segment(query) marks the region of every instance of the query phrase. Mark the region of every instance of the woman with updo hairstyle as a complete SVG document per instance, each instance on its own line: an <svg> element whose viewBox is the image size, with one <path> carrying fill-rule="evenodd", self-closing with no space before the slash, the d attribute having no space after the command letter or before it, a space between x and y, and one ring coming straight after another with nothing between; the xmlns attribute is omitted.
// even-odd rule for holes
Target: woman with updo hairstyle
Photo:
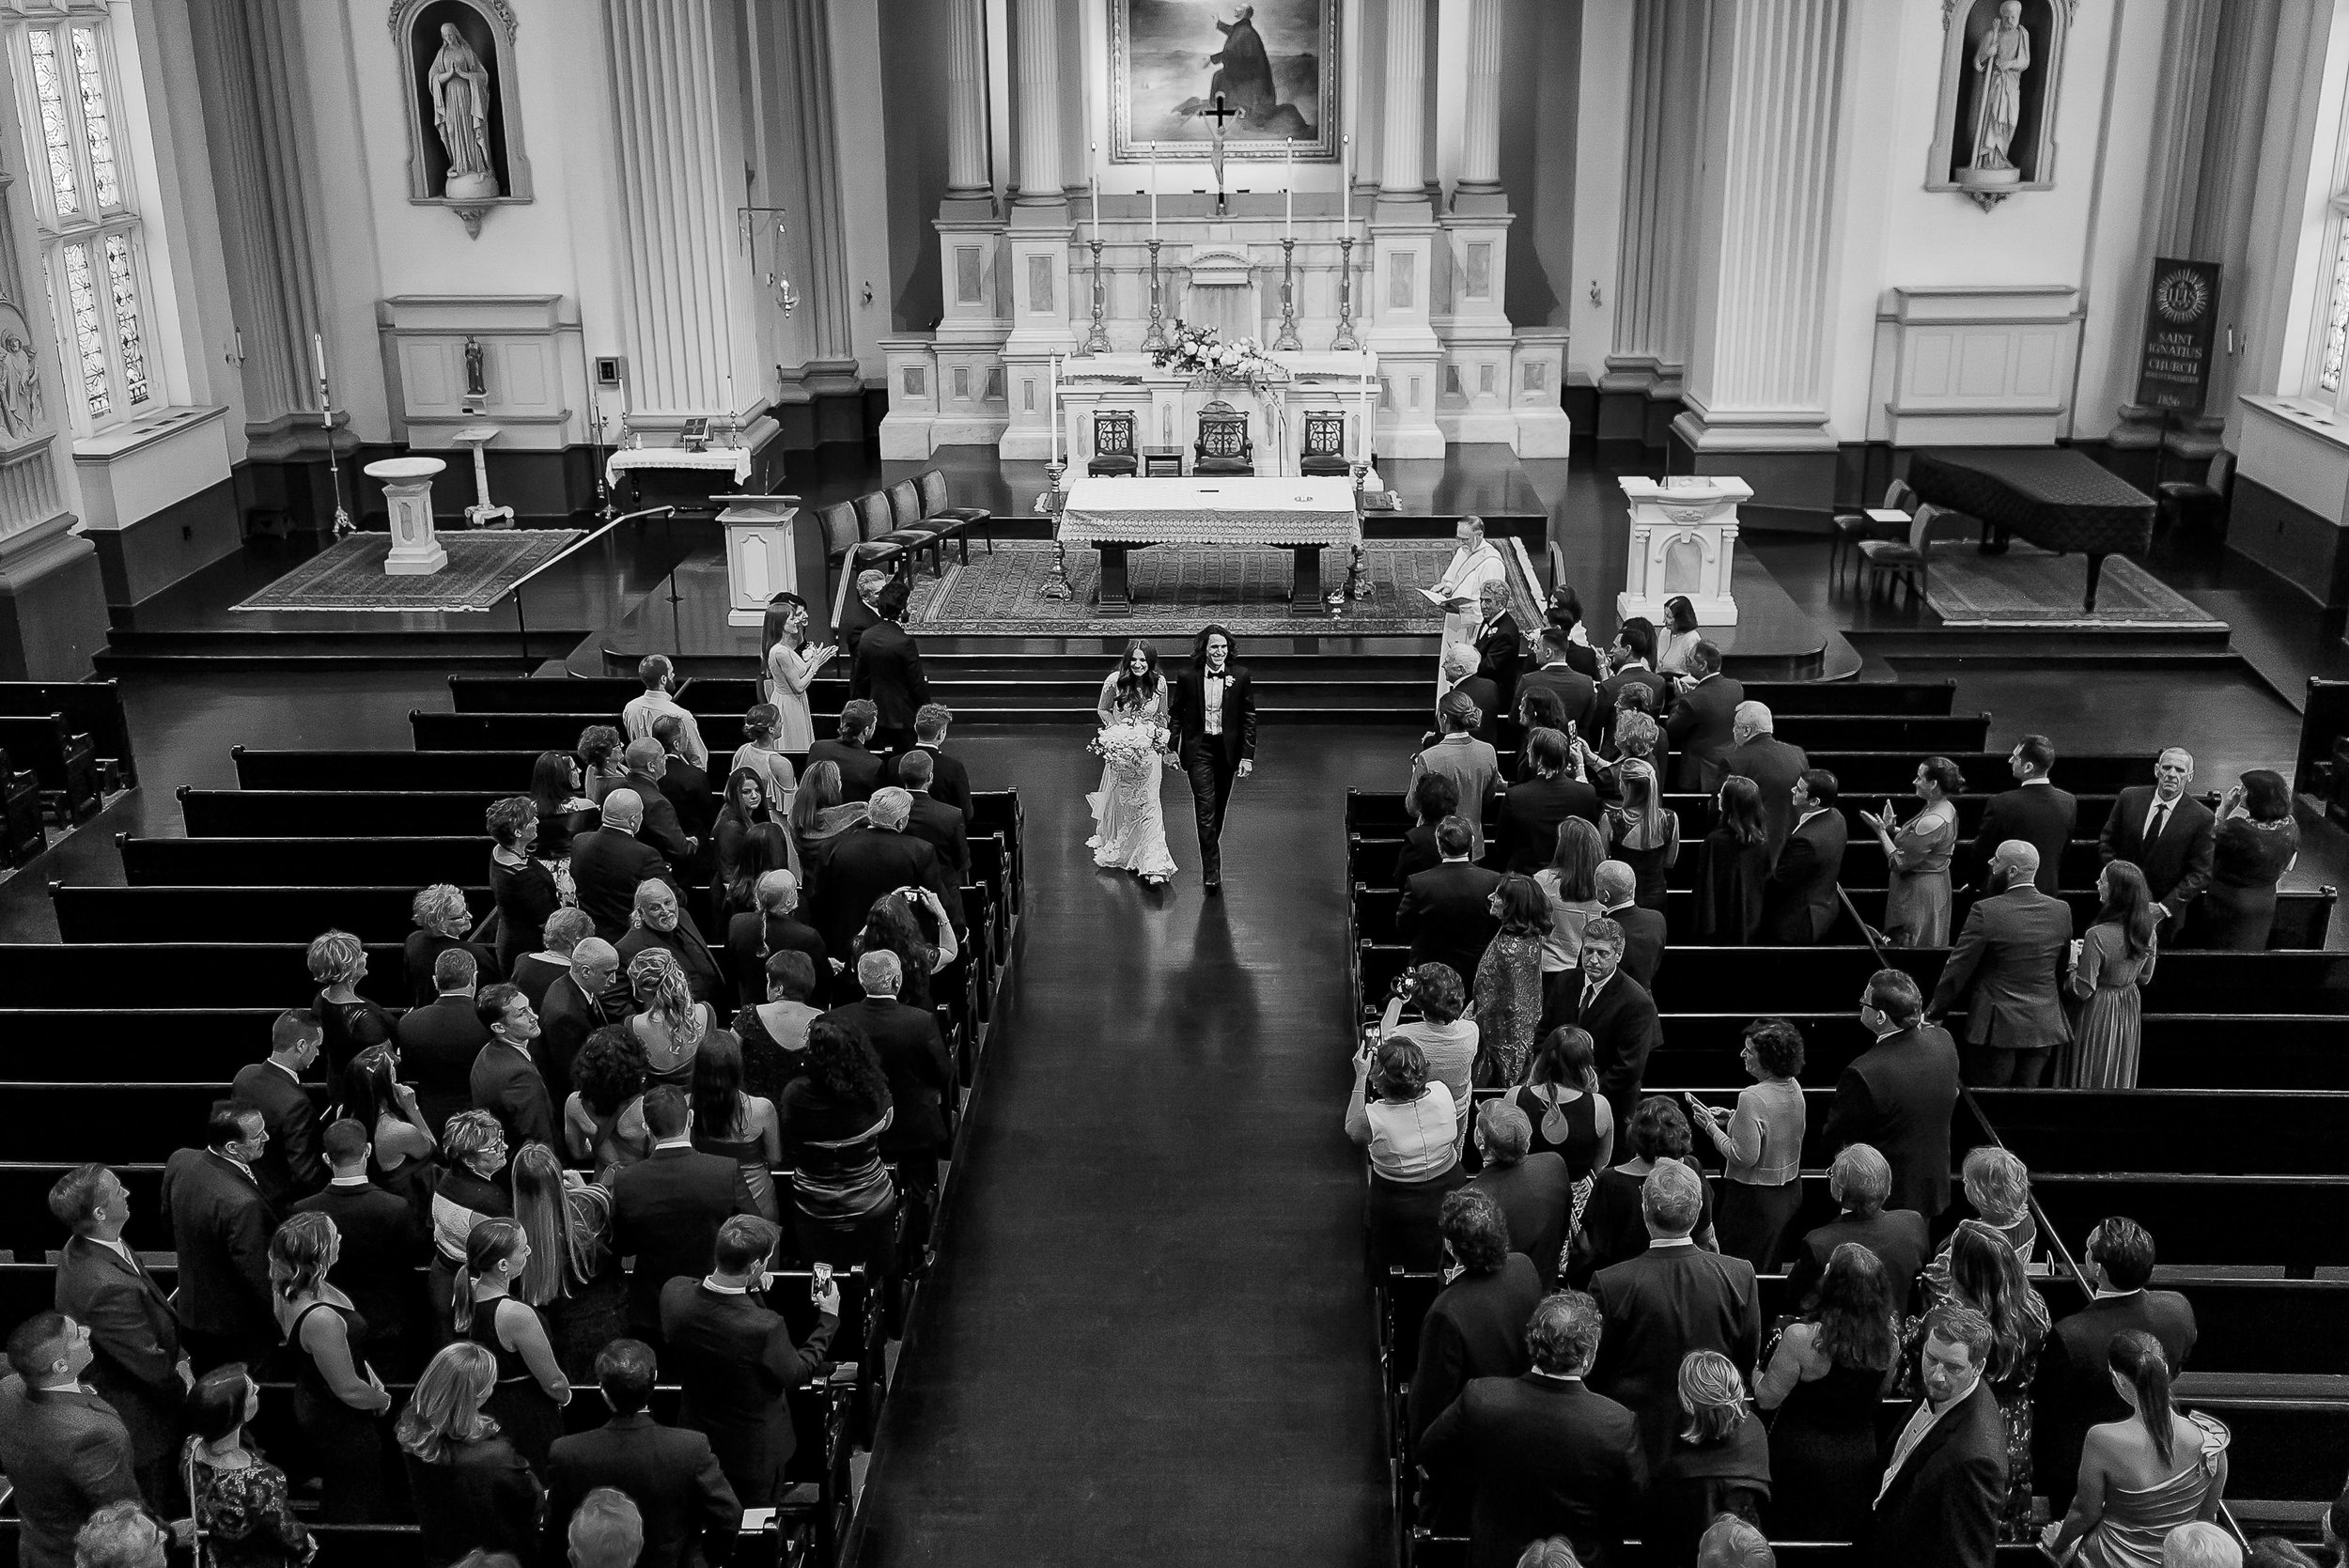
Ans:
<svg viewBox="0 0 2349 1568"><path fill-rule="evenodd" d="M2030 1391L2040 1353L2050 1327L2047 1308L2027 1277L2022 1261L2005 1235L1981 1219L1961 1221L1942 1256L1925 1274L1923 1312L1915 1321L1902 1356L1903 1393L1912 1394L1922 1389L1920 1364L1927 1319L1933 1308L1951 1300L1978 1312L1992 1328L1991 1351L1981 1375L1998 1403L2005 1429L2008 1475L1999 1539L2007 1542L2030 1541L2033 1453Z"/></svg>
<svg viewBox="0 0 2349 1568"><path fill-rule="evenodd" d="M627 737L617 726L599 724L583 728L575 750L583 768L586 796L599 808L604 796L623 783L627 770L624 758Z"/></svg>
<svg viewBox="0 0 2349 1568"><path fill-rule="evenodd" d="M496 800L485 813L486 826L492 839L488 877L499 921L495 951L500 973L510 972L516 961L534 949L548 918L560 907L576 901L575 890L570 890L568 862L553 862L563 866L559 879L552 865L537 858L540 818L528 797L517 796Z"/></svg>
<svg viewBox="0 0 2349 1568"><path fill-rule="evenodd" d="M495 1355L476 1343L461 1341L443 1346L424 1371L396 1427L422 1533L422 1560L429 1568L449 1568L474 1550L504 1551L525 1562L537 1560L543 1486L486 1410L497 1383Z"/></svg>
<svg viewBox="0 0 2349 1568"><path fill-rule="evenodd" d="M390 1452L382 1422L393 1401L366 1358L370 1325L346 1294L327 1279L341 1254L342 1239L333 1219L323 1212L297 1213L278 1228L270 1244L269 1264L276 1325L296 1361L293 1414L308 1459L322 1480L320 1520L330 1523L390 1523L393 1495Z"/></svg>
<svg viewBox="0 0 2349 1568"><path fill-rule="evenodd" d="M1713 1350L1695 1350L1683 1357L1677 1379L1677 1396L1684 1421L1651 1476L1641 1536L1649 1563L1683 1568L1695 1563L1700 1541L1717 1517L1730 1514L1758 1527L1773 1491L1768 1434L1753 1408L1741 1373L1729 1358Z"/></svg>
<svg viewBox="0 0 2349 1568"><path fill-rule="evenodd" d="M1719 1244L1723 1253L1747 1259L1759 1274L1780 1272L1788 1234L1801 1203L1800 1159L1807 1119L1803 1092L1797 1077L1804 1063L1804 1039L1794 1024L1783 1018L1761 1018L1748 1024L1740 1062L1754 1083L1739 1093L1733 1115L1698 1101L1693 1093L1683 1094L1691 1114L1726 1163L1719 1217Z"/></svg>
<svg viewBox="0 0 2349 1568"><path fill-rule="evenodd" d="M1473 1010L1481 1048L1475 1065L1475 1081L1483 1086L1507 1088L1521 1082L1531 1056L1543 1007L1542 956L1551 920L1548 899L1532 876L1505 875L1488 896L1488 910L1500 924L1478 964L1473 986Z"/></svg>
<svg viewBox="0 0 2349 1568"><path fill-rule="evenodd" d="M392 1038L396 1015L357 993L356 986L366 977L368 963L365 946L354 934L332 928L312 940L306 954L310 976L320 987L313 996L312 1010L321 1025L321 1052L329 1081L337 1080L360 1051Z"/></svg>
<svg viewBox="0 0 2349 1568"><path fill-rule="evenodd" d="M2232 1437L2226 1426L2203 1412L2180 1412L2173 1404L2170 1371L2160 1343L2143 1330L2126 1330L2112 1338L2108 1354L2111 1380L2130 1411L2123 1420L2091 1427L2083 1446L2077 1493L2067 1516L2048 1526L2041 1539L2047 1553L2059 1562L2077 1542L2076 1568L2161 1568L2168 1534L2186 1523L2217 1520L2228 1476L2227 1450Z"/></svg>
<svg viewBox="0 0 2349 1568"><path fill-rule="evenodd" d="M663 1084L690 1091L693 1057L715 1023L709 1004L695 1001L685 970L666 948L647 947L629 960L627 976L638 1011L624 1023L644 1051L647 1069L647 1087Z"/></svg>
<svg viewBox="0 0 2349 1568"><path fill-rule="evenodd" d="M188 1436L181 1451L181 1469L188 1483L194 1524L203 1536L205 1552L216 1568L300 1568L310 1561L319 1547L293 1512L288 1477L247 1438L248 1424L260 1413L259 1389L243 1362L230 1362L201 1375L188 1391L182 1405Z"/></svg>
<svg viewBox="0 0 2349 1568"><path fill-rule="evenodd" d="M867 825L869 805L864 800L847 801L837 763L817 760L806 768L790 810L789 831L799 860L802 907L813 907L813 899L832 848L844 833Z"/></svg>
<svg viewBox="0 0 2349 1568"><path fill-rule="evenodd" d="M563 1433L562 1408L570 1402L571 1391L538 1312L514 1295L532 1255L529 1234L518 1219L506 1218L478 1220L468 1238L463 1267L457 1277L451 1301L451 1322L455 1332L492 1354L496 1382L485 1408L535 1472L544 1473L552 1445Z"/></svg>
<svg viewBox="0 0 2349 1568"><path fill-rule="evenodd" d="M649 1076L644 1050L625 1025L606 1025L591 1032L573 1062L574 1091L566 1098L562 1132L572 1161L591 1167L598 1182L608 1184L617 1172L648 1157L653 1141L643 1114L643 1097Z"/></svg>
<svg viewBox="0 0 2349 1568"><path fill-rule="evenodd" d="M1509 1096L1532 1126L1530 1153L1555 1152L1564 1162L1577 1188L1577 1213L1587 1200L1594 1172L1607 1164L1616 1137L1611 1107L1599 1090L1594 1040L1583 1029L1569 1025L1551 1030L1530 1063L1526 1082Z"/></svg>
<svg viewBox="0 0 2349 1568"><path fill-rule="evenodd" d="M807 1073L786 1085L776 1110L785 1164L791 1169L792 1220L802 1257L844 1267L863 1262L877 1275L894 1277L894 1225L899 1197L879 1151L879 1139L894 1119L894 1104L884 1074L863 1032L832 1017L820 1016L808 1026L806 1040Z"/></svg>
<svg viewBox="0 0 2349 1568"><path fill-rule="evenodd" d="M1579 1289L1598 1270L1645 1252L1649 1240L1641 1206L1642 1182L1658 1160L1678 1159L1702 1174L1702 1170L1691 1157L1691 1132L1685 1115L1670 1097L1652 1094L1639 1101L1619 1141L1629 1150L1629 1158L1597 1172L1575 1235L1570 1274ZM1710 1182L1703 1185L1703 1206L1690 1238L1706 1250L1718 1250L1714 1231L1714 1195Z"/></svg>
<svg viewBox="0 0 2349 1568"><path fill-rule="evenodd" d="M351 1062L341 1077L342 1097L339 1115L356 1120L369 1131L371 1148L368 1173L371 1183L406 1202L420 1215L428 1211L434 1180L433 1160L440 1147L418 1106L415 1091L398 1079L399 1056L396 1045L386 1043L370 1047Z"/></svg>
<svg viewBox="0 0 2349 1568"><path fill-rule="evenodd" d="M1900 1343L1889 1273L1876 1253L1859 1243L1843 1242L1831 1251L1812 1304L1781 1334L1755 1391L1759 1407L1777 1412L1770 1437L1771 1473L1776 1486L1765 1527L1775 1540L1863 1540L1881 1473L1875 1419L1892 1381Z"/></svg>
<svg viewBox="0 0 2349 1568"><path fill-rule="evenodd" d="M573 840L580 833L595 830L600 823L600 810L585 796L584 774L575 754L568 752L552 750L540 753L535 763L528 796L539 819L539 856L568 863Z"/></svg>
<svg viewBox="0 0 2349 1568"><path fill-rule="evenodd" d="M2227 951L2260 951L2267 947L2280 879L2294 868L2300 846L2300 832L2293 815L2292 792L2280 775L2265 768L2245 772L2221 801L2214 841L2211 881L2194 906L2196 929L2192 946Z"/></svg>
<svg viewBox="0 0 2349 1568"><path fill-rule="evenodd" d="M767 799L770 818L778 823L786 820L798 785L796 768L781 737L781 712L774 702L761 702L747 708L743 720L745 741L733 754L727 772L748 769L758 775ZM798 747L801 752L810 741Z"/></svg>
<svg viewBox="0 0 2349 1568"><path fill-rule="evenodd" d="M438 996L434 969L442 953L461 947L472 953L476 961L478 985L484 987L495 982L503 972L494 951L468 940L474 923L464 891L452 884L441 883L423 888L412 898L412 919L416 928L409 933L403 946L403 970L414 1006L429 1006Z"/></svg>
<svg viewBox="0 0 2349 1568"><path fill-rule="evenodd" d="M1430 961L1398 975L1378 1029L1383 1042L1408 1042L1420 1049L1426 1075L1442 1083L1454 1098L1455 1112L1465 1125L1481 1042L1480 1025L1467 1014L1467 999L1459 974L1450 965ZM1407 1024L1401 1020L1407 1004L1416 1007L1420 1018Z"/></svg>
<svg viewBox="0 0 2349 1568"><path fill-rule="evenodd" d="M1420 1047L1407 1038L1368 1044L1353 1058L1354 1077L1343 1120L1348 1137L1368 1149L1370 1176L1365 1206L1365 1264L1373 1281L1384 1281L1392 1265L1427 1272L1440 1265L1441 1243L1438 1221L1443 1196L1466 1181L1458 1149L1463 1123L1448 1086L1431 1076Z"/></svg>
<svg viewBox="0 0 2349 1568"><path fill-rule="evenodd" d="M1895 946L1940 947L1948 944L1952 914L1951 861L1959 831L1954 798L1966 788L1962 773L1950 758L1936 755L1920 763L1911 790L1922 805L1905 824L1897 819L1892 800L1886 800L1883 813L1859 812L1860 822L1874 834L1886 858L1889 882L1884 928Z"/></svg>

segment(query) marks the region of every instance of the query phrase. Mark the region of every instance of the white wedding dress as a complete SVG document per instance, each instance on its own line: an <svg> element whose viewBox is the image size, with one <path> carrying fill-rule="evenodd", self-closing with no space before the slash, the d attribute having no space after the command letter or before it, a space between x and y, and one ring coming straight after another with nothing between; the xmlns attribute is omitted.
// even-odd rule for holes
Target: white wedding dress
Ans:
<svg viewBox="0 0 2349 1568"><path fill-rule="evenodd" d="M1097 830L1087 841L1098 867L1131 870L1146 877L1171 877L1177 868L1168 846L1161 797L1163 765L1155 755L1145 765L1124 769L1115 762L1105 762L1099 790L1087 796ZM1109 714L1118 722L1137 722L1163 730L1168 717L1168 687L1164 679L1150 700L1139 707L1115 703L1114 674L1105 682L1099 711Z"/></svg>

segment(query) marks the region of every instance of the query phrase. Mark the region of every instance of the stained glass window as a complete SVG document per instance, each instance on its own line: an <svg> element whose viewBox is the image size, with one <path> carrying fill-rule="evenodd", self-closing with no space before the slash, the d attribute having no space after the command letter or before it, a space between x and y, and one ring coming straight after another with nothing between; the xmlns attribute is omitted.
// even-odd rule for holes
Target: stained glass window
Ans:
<svg viewBox="0 0 2349 1568"><path fill-rule="evenodd" d="M2326 317L2325 344L2319 377L2320 387L2328 392L2339 391L2342 378L2345 358L2349 358L2349 227L2345 227L2336 254L2336 262Z"/></svg>
<svg viewBox="0 0 2349 1568"><path fill-rule="evenodd" d="M111 412L113 404L90 252L86 243L71 242L62 247L77 359L90 412L94 419Z"/></svg>
<svg viewBox="0 0 2349 1568"><path fill-rule="evenodd" d="M75 171L54 30L36 27L28 34L42 139L52 180L54 204L60 217L80 214L84 210Z"/></svg>
<svg viewBox="0 0 2349 1568"><path fill-rule="evenodd" d="M149 386L145 360L140 311L130 241L122 234L110 234L105 240L105 250L116 330L124 376L124 388L129 404L136 405L148 401Z"/></svg>
<svg viewBox="0 0 2349 1568"><path fill-rule="evenodd" d="M84 133L89 155L99 209L115 210L124 205L101 77L99 43L96 30L88 25L72 28L72 39L79 87Z"/></svg>

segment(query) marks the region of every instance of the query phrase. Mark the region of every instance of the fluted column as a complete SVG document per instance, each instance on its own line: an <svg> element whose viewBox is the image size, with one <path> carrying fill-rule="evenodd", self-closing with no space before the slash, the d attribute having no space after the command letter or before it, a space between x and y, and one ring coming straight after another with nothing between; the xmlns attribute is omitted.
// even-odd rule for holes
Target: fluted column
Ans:
<svg viewBox="0 0 2349 1568"><path fill-rule="evenodd" d="M1387 0L1383 93L1380 202L1389 204L1424 202L1423 172L1424 102L1426 66L1426 0Z"/></svg>
<svg viewBox="0 0 2349 1568"><path fill-rule="evenodd" d="M1637 0L1633 23L1629 120L1612 337L1602 390L1677 397L1687 355L1689 307L1693 286L1688 240L1699 171L1701 101L1708 8L1680 0Z"/></svg>
<svg viewBox="0 0 2349 1568"><path fill-rule="evenodd" d="M1014 18L1017 116L1017 206L1066 206L1062 179L1059 24L1055 0L1018 0Z"/></svg>
<svg viewBox="0 0 2349 1568"><path fill-rule="evenodd" d="M1500 111L1503 34L1501 0L1470 0L1466 57L1466 90L1461 174L1455 189L1456 195L1500 195Z"/></svg>
<svg viewBox="0 0 2349 1568"><path fill-rule="evenodd" d="M987 87L988 75L986 0L949 0L947 132L949 200L978 200L991 197Z"/></svg>

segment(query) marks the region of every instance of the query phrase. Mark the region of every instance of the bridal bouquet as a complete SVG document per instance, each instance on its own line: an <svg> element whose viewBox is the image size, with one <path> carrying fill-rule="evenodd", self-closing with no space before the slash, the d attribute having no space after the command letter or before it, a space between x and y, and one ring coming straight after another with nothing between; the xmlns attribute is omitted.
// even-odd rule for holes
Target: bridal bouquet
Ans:
<svg viewBox="0 0 2349 1568"><path fill-rule="evenodd" d="M1153 366L1204 381L1240 383L1259 393L1289 380L1286 369L1268 356L1255 338L1242 337L1227 343L1220 341L1213 327L1191 327L1179 320L1174 324L1173 346L1151 351Z"/></svg>
<svg viewBox="0 0 2349 1568"><path fill-rule="evenodd" d="M1153 725L1131 722L1113 724L1100 731L1088 745L1088 752L1102 758L1113 771L1128 779L1159 767L1165 749L1166 731Z"/></svg>

